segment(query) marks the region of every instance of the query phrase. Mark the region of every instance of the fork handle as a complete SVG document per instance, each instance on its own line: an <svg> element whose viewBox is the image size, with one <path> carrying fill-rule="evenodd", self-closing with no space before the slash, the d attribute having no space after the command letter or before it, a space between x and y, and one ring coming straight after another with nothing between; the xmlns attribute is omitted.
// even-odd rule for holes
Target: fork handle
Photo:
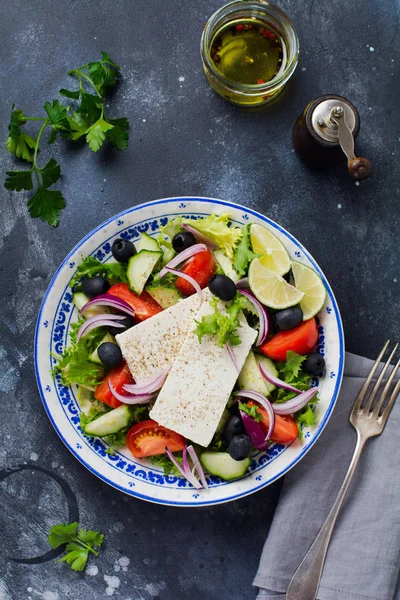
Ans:
<svg viewBox="0 0 400 600"><path fill-rule="evenodd" d="M286 594L286 600L315 600L317 593L321 577L327 551L335 523L350 483L354 474L366 440L357 432L357 442L353 456L341 487L327 518L321 528L318 534L292 578L289 584Z"/></svg>

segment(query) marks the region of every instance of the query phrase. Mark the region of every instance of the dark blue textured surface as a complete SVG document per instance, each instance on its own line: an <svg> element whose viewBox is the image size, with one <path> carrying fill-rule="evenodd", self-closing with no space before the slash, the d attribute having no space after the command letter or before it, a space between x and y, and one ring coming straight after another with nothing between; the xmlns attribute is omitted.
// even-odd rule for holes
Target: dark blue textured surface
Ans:
<svg viewBox="0 0 400 600"><path fill-rule="evenodd" d="M398 2L394 0L358 0L345 4L328 0L282 1L279 5L291 16L300 37L301 52L299 65L291 86L278 103L264 110L247 111L232 107L212 93L200 69L199 42L204 21L222 3L210 0L189 4L181 0L130 0L30 1L16 0L4 3L1 19L1 63L0 136L5 139L9 108L13 101L28 114L38 115L45 100L55 98L59 88L68 86L67 70L94 58L104 49L122 66L123 80L110 102L110 116L128 116L131 123L129 151L122 153L106 149L93 156L88 149L57 142L52 151L63 167L62 188L68 202L57 230L27 217L24 195L1 191L2 275L0 410L1 428L0 469L30 460L64 477L76 495L83 526L102 528L108 543L96 564L99 573L80 575L52 562L30 565L13 563L8 557L33 557L47 552L46 531L53 522L68 518L67 502L57 483L42 472L12 474L0 483L2 547L0 551L0 598L7 600L95 600L112 596L125 600L225 599L250 600L256 595L250 586L275 504L279 485L235 503L210 509L190 510L154 506L122 496L90 475L62 445L44 414L34 380L32 345L35 320L46 287L62 258L88 231L113 214L137 203L168 196L191 194L231 199L259 210L287 228L310 250L328 277L341 307L348 350L373 356L386 337L400 338L398 247L399 215L399 66ZM362 122L356 149L374 161L375 177L357 187L342 169L317 174L302 167L292 150L290 138L293 122L311 98L330 92L346 96L358 107ZM0 153L1 173L14 163L4 149ZM46 161L48 150L44 146L41 160Z"/></svg>

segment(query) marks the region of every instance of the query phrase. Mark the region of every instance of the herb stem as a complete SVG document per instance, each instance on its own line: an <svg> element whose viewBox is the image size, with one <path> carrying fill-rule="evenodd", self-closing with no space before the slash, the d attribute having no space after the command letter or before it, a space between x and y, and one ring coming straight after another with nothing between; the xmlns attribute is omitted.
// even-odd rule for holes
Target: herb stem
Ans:
<svg viewBox="0 0 400 600"><path fill-rule="evenodd" d="M98 90L92 79L84 73L78 70L76 72L86 79L89 82L96 92L97 95L101 98L102 98L102 96Z"/></svg>
<svg viewBox="0 0 400 600"><path fill-rule="evenodd" d="M37 141L36 139L36 144L34 153L33 162L33 167L36 168L37 168L37 164L36 163L38 150L41 136L42 136L43 132L47 125L48 125L49 121L50 120L46 119L41 128L38 134Z"/></svg>
<svg viewBox="0 0 400 600"><path fill-rule="evenodd" d="M26 120L29 121L46 121L47 119L47 118L31 117L26 117Z"/></svg>
<svg viewBox="0 0 400 600"><path fill-rule="evenodd" d="M95 554L97 556L98 556L98 552L96 551L77 537L75 537L75 541L83 547Z"/></svg>

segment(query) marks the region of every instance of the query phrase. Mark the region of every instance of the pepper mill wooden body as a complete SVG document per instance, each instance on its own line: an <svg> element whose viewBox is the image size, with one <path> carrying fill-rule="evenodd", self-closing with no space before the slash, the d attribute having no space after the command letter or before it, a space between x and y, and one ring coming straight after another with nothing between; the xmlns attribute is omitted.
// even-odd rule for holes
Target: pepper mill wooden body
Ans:
<svg viewBox="0 0 400 600"><path fill-rule="evenodd" d="M294 148L304 163L308 166L319 168L326 168L335 166L345 161L347 156L349 175L357 180L367 179L372 171L372 165L368 159L361 157L357 158L354 153L354 141L360 131L360 119L357 109L350 101L343 97L335 95L326 95L315 99L308 104L294 125L292 138Z"/></svg>

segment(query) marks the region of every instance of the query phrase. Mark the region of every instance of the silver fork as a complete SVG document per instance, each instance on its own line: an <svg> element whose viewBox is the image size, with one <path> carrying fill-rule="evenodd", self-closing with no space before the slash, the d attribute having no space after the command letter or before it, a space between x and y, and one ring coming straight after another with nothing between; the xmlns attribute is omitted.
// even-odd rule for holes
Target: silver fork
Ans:
<svg viewBox="0 0 400 600"><path fill-rule="evenodd" d="M315 600L317 593L328 547L334 526L348 488L353 476L366 440L382 433L397 396L400 392L400 378L396 383L387 403L385 403L400 365L400 360L396 363L382 390L384 377L398 347L397 343L383 367L371 391L368 394L368 389L378 369L380 363L391 341L387 341L379 355L370 373L358 395L350 415L350 421L357 433L357 441L354 453L342 485L336 499L326 520L310 548L290 581L286 594L286 600Z"/></svg>

